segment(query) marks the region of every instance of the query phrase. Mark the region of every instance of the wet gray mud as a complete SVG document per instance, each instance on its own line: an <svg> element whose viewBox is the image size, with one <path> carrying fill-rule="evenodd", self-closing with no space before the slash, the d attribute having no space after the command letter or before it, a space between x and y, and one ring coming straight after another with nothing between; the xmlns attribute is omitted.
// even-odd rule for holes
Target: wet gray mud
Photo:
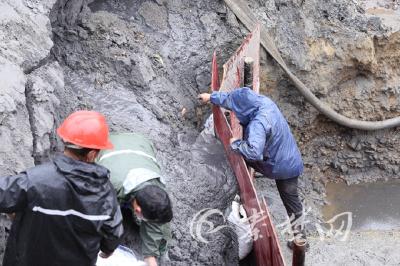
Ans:
<svg viewBox="0 0 400 266"><path fill-rule="evenodd" d="M0 5L0 78L0 133L3 145L0 150L0 175L14 174L47 159L62 147L53 132L67 114L78 109L94 109L105 113L113 131L131 131L145 134L154 141L174 206L173 237L169 254L171 265L231 265L237 263L237 248L231 230L222 230L212 234L203 231L208 243L195 240L190 233L190 220L203 208L214 208L224 211L237 192L237 183L227 163L220 144L214 137L200 132L205 118L209 113L209 106L199 107L195 96L210 86L211 53L217 48L220 63L225 62L236 49L248 32L222 1L158 0L138 1L118 0L49 0L43 1L3 0ZM266 1L248 0L248 4L260 21L264 23L291 70L320 98L341 114L361 120L379 120L400 115L400 50L399 17L393 1L321 0ZM323 221L320 210L327 202L325 184L332 180L344 180L350 184L387 179L397 179L400 172L400 136L398 128L369 132L363 132L342 127L327 119L304 100L269 56L261 49L261 91L276 102L287 119L299 145L305 164L305 173L300 179L301 198L309 210L311 225ZM313 227L310 233L311 250L307 257L308 265L398 265L399 231L352 232L348 242L321 240ZM260 195L267 199L275 224L280 225L286 220L286 214L273 181L259 178L255 181ZM10 220L0 216L0 254L2 254ZM287 263L291 264L290 251L286 250L284 230L278 227ZM127 246L136 247L133 232L124 239ZM212 217L215 226L224 224L222 217Z"/></svg>
<svg viewBox="0 0 400 266"><path fill-rule="evenodd" d="M158 153L157 158L161 163L174 208L174 218L172 223L173 233L173 239L170 245L169 257L171 265L186 265L193 262L203 264L214 263L218 264L235 265L237 261L237 248L235 236L228 229L211 235L204 235L210 243L206 244L199 242L192 238L190 228L191 219L201 210L207 208L215 208L223 211L237 191L236 181L226 161L222 146L213 135L205 134L198 134L195 129L175 134L167 124L163 125L155 118L154 114L139 104L134 93L122 87L117 88L118 94L113 90L98 90L90 83L70 72L68 84L74 92L80 93L80 98L85 101L85 105L105 114L110 122L112 131L127 132L138 132L146 135L153 140ZM125 244L138 251L140 240L136 235L136 230L131 225L126 224L127 233L125 239ZM216 217L215 226L226 224ZM218 255L213 254L208 251L217 249ZM135 115L141 116L139 120Z"/></svg>
<svg viewBox="0 0 400 266"><path fill-rule="evenodd" d="M339 183L329 183L327 186L327 199L328 203L324 208L322 212L326 221L337 215L344 212L352 212L352 231L384 230L400 230L400 198L399 194L400 188L400 182L391 181L393 182L381 182L362 184L351 185L349 186L343 182Z"/></svg>
<svg viewBox="0 0 400 266"><path fill-rule="evenodd" d="M209 69L212 48L206 43L209 38L215 38L208 35L206 30L197 31L200 16L207 23L213 24L218 15L214 13L210 15L200 13L197 9L201 2L169 3L137 1L95 1L87 6L83 4L77 6L68 1L58 1L52 11L52 15L55 46L53 52L56 59L62 62L64 68L65 86L71 97L77 99L78 107L92 109L102 112L107 117L112 131L135 132L145 134L153 141L158 152L157 157L161 164L173 204L174 218L172 222L172 231L173 239L170 244L169 259L165 264L178 265L234 265L238 264L236 237L229 228L210 234L201 235L209 242L204 243L193 238L190 229L191 219L200 211L206 208L214 208L224 211L237 192L237 182L227 163L222 146L213 135L199 133L199 126L203 121L196 113L198 88L206 88L210 80ZM137 250L138 240L133 227L128 225L125 244ZM215 216L210 218L216 226L225 224L224 218ZM234 35L227 33L224 38ZM199 13L193 16L193 11Z"/></svg>

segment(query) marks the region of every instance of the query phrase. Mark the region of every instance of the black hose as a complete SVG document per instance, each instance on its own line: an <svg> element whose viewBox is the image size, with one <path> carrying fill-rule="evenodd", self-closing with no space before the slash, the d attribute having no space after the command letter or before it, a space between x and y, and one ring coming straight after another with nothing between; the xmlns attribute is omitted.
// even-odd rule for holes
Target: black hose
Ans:
<svg viewBox="0 0 400 266"><path fill-rule="evenodd" d="M380 121L364 121L346 117L346 116L340 114L334 110L326 103L317 98L310 89L305 86L289 69L285 63L275 45L264 26L260 24L260 37L261 43L268 53L273 57L286 73L290 79L305 99L319 111L332 120L341 125L351 128L363 130L377 130L395 127L400 125L400 117L396 117ZM223 0L245 26L250 30L253 30L259 23L257 19L247 5L243 0Z"/></svg>

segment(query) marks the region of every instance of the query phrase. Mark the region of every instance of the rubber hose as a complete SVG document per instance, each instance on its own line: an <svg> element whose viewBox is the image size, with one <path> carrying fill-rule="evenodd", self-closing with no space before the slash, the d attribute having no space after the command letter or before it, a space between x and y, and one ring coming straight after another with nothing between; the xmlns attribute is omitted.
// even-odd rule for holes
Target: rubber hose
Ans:
<svg viewBox="0 0 400 266"><path fill-rule="evenodd" d="M285 63L275 45L264 26L260 24L261 43L268 53L273 57L286 73L295 86L306 100L324 115L339 124L350 128L364 130L377 130L395 127L400 125L400 117L396 117L380 121L365 121L349 118L335 111L326 103L317 98L310 89L305 86L289 69ZM240 0L223 0L245 26L250 30L254 29L257 25L258 21L244 1Z"/></svg>

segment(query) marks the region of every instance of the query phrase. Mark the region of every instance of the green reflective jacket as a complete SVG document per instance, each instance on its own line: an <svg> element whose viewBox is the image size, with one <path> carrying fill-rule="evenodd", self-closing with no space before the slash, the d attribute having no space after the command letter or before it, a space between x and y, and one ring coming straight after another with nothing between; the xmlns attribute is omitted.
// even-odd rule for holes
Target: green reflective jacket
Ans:
<svg viewBox="0 0 400 266"><path fill-rule="evenodd" d="M114 150L104 150L99 154L98 164L102 165L110 170L110 179L112 184L116 190L120 203L126 202L135 197L136 193L147 185L156 185L165 190L165 186L162 182L161 170L155 157L155 151L152 143L142 135L133 133L119 133L110 135L110 139L114 146ZM161 257L167 250L167 245L171 237L170 223L163 224L144 221L135 218L140 227L140 235L142 242L142 252L144 257L154 256L155 257Z"/></svg>

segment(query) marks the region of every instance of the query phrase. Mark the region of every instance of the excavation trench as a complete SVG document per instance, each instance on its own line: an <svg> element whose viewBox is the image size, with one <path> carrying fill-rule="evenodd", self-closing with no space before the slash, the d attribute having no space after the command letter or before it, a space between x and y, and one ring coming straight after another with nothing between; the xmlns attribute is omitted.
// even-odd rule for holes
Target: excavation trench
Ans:
<svg viewBox="0 0 400 266"><path fill-rule="evenodd" d="M17 10L0 21L4 33L0 37L1 75L6 84L5 95L1 86L0 100L2 104L0 130L3 143L0 155L2 175L14 174L44 160L61 148L53 131L67 114L77 109L93 109L106 114L112 131L130 131L144 134L153 140L174 206L174 216L169 256L171 265L237 265L237 245L231 231L223 230L210 234L203 231L206 243L192 237L190 230L190 221L199 211L208 208L224 211L237 192L237 183L227 162L221 144L211 135L200 132L211 108L197 105L196 94L207 91L210 84L211 53L218 48L220 65L232 55L248 32L222 1L156 0L127 1L107 0L59 0L41 1L4 1L5 10ZM387 28L378 16L383 13L398 21L398 11L392 13L385 5L394 1L276 1L261 1L249 0L249 7L268 30L290 70L320 98L341 114L367 121L388 119L400 115L399 33ZM321 223L323 205L329 201L336 207L329 215L344 211L357 212L357 199L366 198L370 206L361 213L369 213L384 200L379 195L390 197L390 188L371 188L374 181L397 179L400 172L400 136L398 128L368 132L341 127L329 120L305 101L275 62L262 49L261 54L261 90L276 102L289 123L303 156L305 171L300 180L301 196L307 208L311 208L309 215L312 224ZM321 240L314 227L310 233L311 248L306 260L309 265L398 265L400 237L396 228L388 231L372 230L372 235L353 231L347 242ZM273 181L257 177L255 182L260 196L265 197L280 236L288 265L291 260L291 252L285 249L286 236L281 235L286 215ZM356 195L357 188L325 184L339 179L351 184L362 182L370 183L368 190L362 188L361 196ZM0 237L0 253L3 253L10 221L1 216ZM126 245L136 248L138 243L134 229L127 226ZM386 2L377 9L369 6L364 9L354 2ZM350 204L334 201L333 196L344 199L340 193L352 196ZM221 217L211 217L215 226L226 224ZM49 27L47 18L51 6ZM53 42L48 38L51 29ZM392 216L398 224L398 216Z"/></svg>
<svg viewBox="0 0 400 266"><path fill-rule="evenodd" d="M209 243L204 243L193 238L190 234L190 219L203 209L210 208L225 209L237 192L237 183L226 161L221 144L212 135L198 134L204 120L201 114L206 115L208 107L199 107L195 99L197 94L209 86L210 80L209 70L212 50L219 48L222 62L237 48L243 36L240 26L221 2L181 1L93 1L86 2L59 0L51 12L55 46L52 52L64 68L65 86L75 107L95 109L102 112L108 117L113 131L132 131L146 134L153 140L158 151L157 156L163 167L174 204L173 239L169 255L172 265L202 264L215 265L237 263L237 248L232 232L221 231L208 236ZM371 181L375 177L391 177L396 168L390 164L384 169L382 161L389 161L396 165L394 151L388 152L388 158L369 155L391 145L398 138L392 138L387 142L383 142L384 136L394 134L395 129L382 132L362 133L355 131L348 131L319 118L309 107L297 109L305 104L283 79L268 90L269 95L278 102L297 136L306 164L306 171L300 182L305 205L313 207L309 217L316 224L320 216L325 189L320 181L336 175L339 170L347 179L357 178ZM278 225L287 218L279 197L270 181L257 181L260 193L268 199L273 217ZM272 78L281 75L265 54L262 59L262 74ZM325 82L335 84L329 77L335 71L342 73L343 65L335 66L328 70L316 63L316 72L320 66L324 70L321 75ZM360 64L367 68L373 68L367 59L360 56L346 60L360 62L343 67L357 70ZM359 169L365 166L375 169L371 175L359 177ZM129 246L134 247L136 238L131 229L125 240ZM294 7L285 6L282 11L291 21ZM386 49L385 42L379 38L376 42L377 51ZM377 83L382 84L381 77L376 73L369 73ZM334 6L331 17L343 12ZM316 35L306 37L318 41L322 38ZM392 94L398 93L395 89L381 92ZM291 261L290 251L286 250L287 262ZM290 47L288 52L297 54L295 47ZM350 108L339 105L339 111L345 111ZM215 218L215 227L224 222ZM398 60L394 53L389 62ZM285 237L281 236L282 246L285 247ZM308 118L318 125L309 125ZM310 235L315 235L317 230L313 228ZM293 64L301 64L301 57ZM350 148L335 149L344 145ZM332 194L328 186L328 198ZM327 133L321 137L321 130ZM317 82L308 76L312 83Z"/></svg>
<svg viewBox="0 0 400 266"><path fill-rule="evenodd" d="M52 11L52 22L55 45L52 52L64 69L65 90L69 92L69 102L73 102L74 108L85 108L97 110L106 115L112 131L141 133L147 136L154 142L174 207L174 218L172 224L173 239L170 244L169 257L171 265L207 264L214 265L234 265L238 263L237 244L236 237L229 228L204 236L208 241L202 242L194 239L190 230L191 219L200 211L207 208L214 208L224 211L237 192L237 182L227 163L222 146L212 134L200 134L199 127L202 117L196 116L198 84L210 78L201 71L203 65L208 67L207 56L191 58L184 47L174 47L185 30L176 25L170 26L166 7L153 2L111 1L94 1L88 6L83 2L79 4L61 0L56 3ZM126 215L125 223L126 233L124 244L140 252L137 230L131 225L130 216ZM217 226L226 224L221 217L211 217ZM176 32L178 40L171 40L165 34L169 32ZM192 49L207 55L208 49ZM193 74L187 74L188 70L199 73L194 81ZM204 38L203 33L197 33L198 40ZM197 41L193 40L188 46L196 46ZM154 27L163 28L163 32L156 31ZM157 18L152 15L155 9L158 13ZM183 71L182 64L183 60L186 65Z"/></svg>

